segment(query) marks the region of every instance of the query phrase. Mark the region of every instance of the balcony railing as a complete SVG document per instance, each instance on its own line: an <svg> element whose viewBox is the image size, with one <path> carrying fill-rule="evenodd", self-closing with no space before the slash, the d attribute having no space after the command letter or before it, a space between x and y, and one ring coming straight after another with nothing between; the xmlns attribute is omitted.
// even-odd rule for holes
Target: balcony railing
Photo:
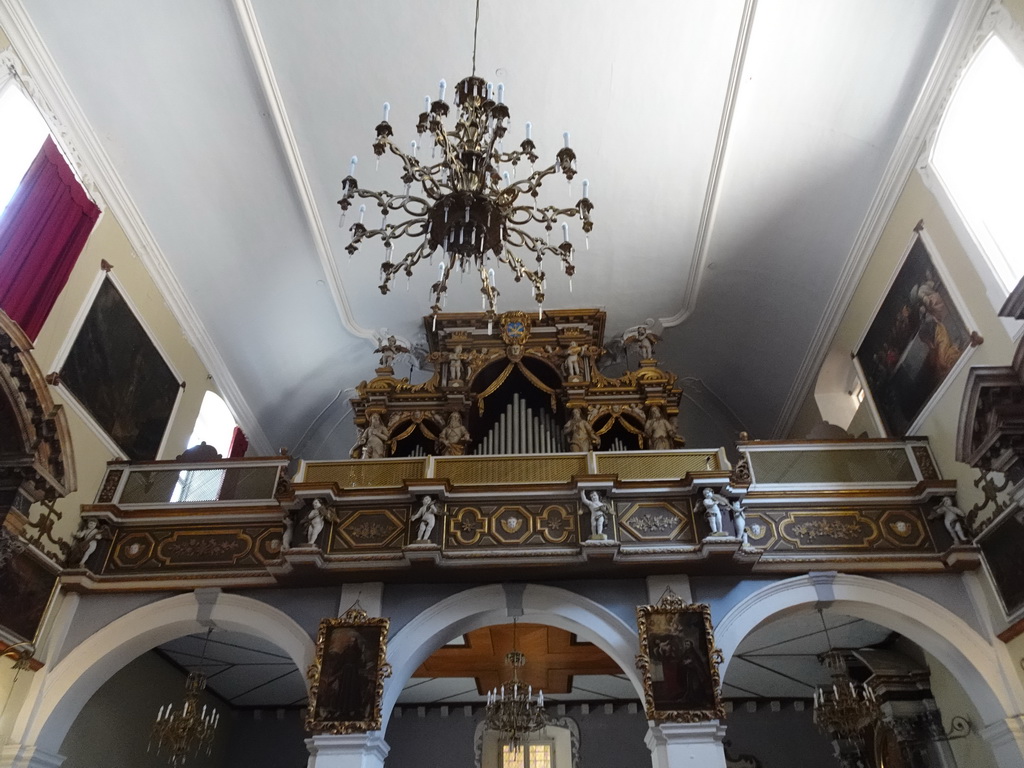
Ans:
<svg viewBox="0 0 1024 768"><path fill-rule="evenodd" d="M280 475L289 461L285 458L239 459L189 463L175 462L110 463L104 484L97 497L97 503L111 503L123 508L134 508L187 505L207 505L211 503L240 504L273 503Z"/></svg>

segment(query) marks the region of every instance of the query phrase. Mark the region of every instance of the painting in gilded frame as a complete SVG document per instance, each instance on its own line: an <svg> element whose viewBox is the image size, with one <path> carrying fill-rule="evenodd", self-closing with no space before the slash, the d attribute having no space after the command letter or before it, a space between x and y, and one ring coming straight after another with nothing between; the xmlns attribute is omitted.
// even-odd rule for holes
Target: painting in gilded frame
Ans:
<svg viewBox="0 0 1024 768"><path fill-rule="evenodd" d="M889 436L901 438L905 435L972 343L972 335L945 282L938 271L919 230L855 355L879 415Z"/></svg>
<svg viewBox="0 0 1024 768"><path fill-rule="evenodd" d="M344 734L379 730L381 726L381 704L384 680L391 675L391 667L386 661L386 645L390 619L370 616L358 606L353 606L341 617L323 619L319 627L315 659L308 672L310 687L309 704L305 723L307 731L316 734Z"/></svg>
<svg viewBox="0 0 1024 768"><path fill-rule="evenodd" d="M670 591L656 604L637 607L640 652L635 663L643 678L647 718L656 722L700 722L724 718L718 667L722 660L721 651L715 647L709 606L704 604L688 604Z"/></svg>

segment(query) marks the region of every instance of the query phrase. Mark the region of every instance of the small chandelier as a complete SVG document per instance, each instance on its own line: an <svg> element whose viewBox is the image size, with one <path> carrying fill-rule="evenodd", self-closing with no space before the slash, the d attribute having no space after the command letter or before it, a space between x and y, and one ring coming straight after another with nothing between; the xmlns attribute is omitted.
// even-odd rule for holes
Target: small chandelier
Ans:
<svg viewBox="0 0 1024 768"><path fill-rule="evenodd" d="M814 693L813 722L828 737L839 736L846 739L854 738L880 717L880 709L873 690L868 686L855 683L849 676L846 661L843 654L833 649L824 620L823 613L819 610L830 650L819 658L831 674L833 681L832 688L817 688Z"/></svg>
<svg viewBox="0 0 1024 768"><path fill-rule="evenodd" d="M504 84L493 85L476 76L476 31L474 27L473 73L455 86L456 122L451 129L442 123L451 110L445 99L446 83L441 79L438 100L426 98L416 128L420 140L411 142L408 153L395 144L388 119L390 104L384 103L383 119L377 126L373 151L378 158L390 151L402 161L404 192L399 194L361 189L355 175L357 158L352 156L349 175L342 181L342 219L356 197L376 201L382 223L374 229L365 225L366 205L359 207L359 221L351 225L352 239L346 250L353 255L364 240L378 237L384 245L385 259L381 265L381 293L387 294L398 274L411 278L415 266L439 253L436 280L430 288L434 316L444 309L449 280L454 272L478 272L482 307L492 319L497 311L496 269L503 265L511 270L514 281L528 280L541 313L546 283L545 256L556 258L570 281L575 270L568 220L579 216L585 234L592 230L589 181L583 180L581 197L572 207L538 206L538 198L543 179L561 172L570 184L576 173L576 155L569 145L569 132L563 133L564 143L551 165L537 171L535 164L538 159L530 122L525 125L525 137L516 150L503 148L510 116L504 100ZM409 236L412 249L398 258L394 253L397 240ZM522 249L532 252L536 265L531 268L515 251ZM516 172L524 159L531 164L527 177L517 180ZM475 15L479 21L479 0Z"/></svg>
<svg viewBox="0 0 1024 768"><path fill-rule="evenodd" d="M512 679L488 692L484 726L499 733L501 738L506 740L516 749L520 748L523 737L548 725L548 716L544 709L543 691L539 690L534 698L532 688L519 680L518 670L525 665L526 659L525 655L516 649L516 619L513 619L513 648L506 656L506 661L512 668Z"/></svg>
<svg viewBox="0 0 1024 768"><path fill-rule="evenodd" d="M218 712L204 704L200 710L199 697L207 684L207 677L202 672L190 672L187 677L184 703L179 712L170 704L160 707L150 735L150 746L155 740L157 755L166 746L169 750L169 764L173 766L185 765L189 754L197 756L203 748L208 756L211 752L213 740L220 717ZM200 663L201 668L212 628L207 631Z"/></svg>

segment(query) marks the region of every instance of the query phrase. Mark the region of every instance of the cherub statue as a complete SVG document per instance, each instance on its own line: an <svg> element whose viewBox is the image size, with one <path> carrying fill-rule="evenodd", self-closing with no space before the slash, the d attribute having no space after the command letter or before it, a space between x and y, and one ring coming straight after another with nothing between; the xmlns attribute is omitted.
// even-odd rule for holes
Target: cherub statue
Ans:
<svg viewBox="0 0 1024 768"><path fill-rule="evenodd" d="M734 500L730 502L730 509L736 537L740 539L743 547L749 547L749 536L746 524L745 509L739 500Z"/></svg>
<svg viewBox="0 0 1024 768"><path fill-rule="evenodd" d="M294 535L294 520L290 511L286 511L283 516L283 529L281 543L281 551L289 550L292 546Z"/></svg>
<svg viewBox="0 0 1024 768"><path fill-rule="evenodd" d="M705 509L705 516L709 524L712 535L717 534L723 534L723 524L722 507L729 507L729 501L724 496L715 493L709 488L703 489L703 498L702 502Z"/></svg>
<svg viewBox="0 0 1024 768"><path fill-rule="evenodd" d="M582 417L580 407L572 408L572 413L570 418L563 427L563 433L566 438L570 451L577 452L587 452L598 446L600 441L589 421Z"/></svg>
<svg viewBox="0 0 1024 768"><path fill-rule="evenodd" d="M312 503L312 508L306 515L304 519L306 530L306 542L307 546L315 546L318 538L325 524L325 520L333 523L338 521L337 515L332 508L326 505L319 499L314 499Z"/></svg>
<svg viewBox="0 0 1024 768"><path fill-rule="evenodd" d="M608 503L602 500L597 491L592 490L588 492L581 491L581 502L589 509L591 517L591 534L590 539L597 540L605 540L607 537L604 532L607 520L611 516L612 511Z"/></svg>
<svg viewBox="0 0 1024 768"><path fill-rule="evenodd" d="M642 360L653 359L653 352L654 344L660 339L652 333L647 325L640 325L633 329L626 331L624 341L627 344L635 344L639 355Z"/></svg>
<svg viewBox="0 0 1024 768"><path fill-rule="evenodd" d="M587 346L574 341L570 341L568 346L564 352L565 358L563 365L564 372L569 380L575 379L579 379L583 376L581 364L581 359L586 359L585 356L587 350Z"/></svg>
<svg viewBox="0 0 1024 768"><path fill-rule="evenodd" d="M459 456L464 454L466 446L471 440L470 434L462 422L461 415L457 412L453 412L449 417L448 421L439 434L436 442L440 455L451 456Z"/></svg>
<svg viewBox="0 0 1024 768"><path fill-rule="evenodd" d="M361 431L358 439L350 453L354 457L369 459L384 458L386 455L387 443L390 435L388 429L382 422L379 413L372 413L368 426Z"/></svg>
<svg viewBox="0 0 1024 768"><path fill-rule="evenodd" d="M464 353L461 345L455 347L453 352L449 353L447 358L448 368L448 380L449 384L464 381L465 371L465 362L468 356Z"/></svg>
<svg viewBox="0 0 1024 768"><path fill-rule="evenodd" d="M411 522L420 521L417 534L417 541L424 542L429 541L436 521L436 517L442 513L437 503L429 494L422 498L420 508L414 513L410 519Z"/></svg>
<svg viewBox="0 0 1024 768"><path fill-rule="evenodd" d="M644 433L647 443L647 448L651 450L666 450L673 449L676 445L678 436L676 428L673 423L666 418L658 406L653 406L644 424Z"/></svg>
<svg viewBox="0 0 1024 768"><path fill-rule="evenodd" d="M955 544L969 544L971 539L967 532L966 523L966 514L958 507L954 505L952 497L944 496L928 518L933 519L941 515L944 525L952 538Z"/></svg>
<svg viewBox="0 0 1024 768"><path fill-rule="evenodd" d="M388 335L386 342L381 341L375 351L380 354L379 363L380 367L392 367L392 363L399 354L410 352L408 348L398 343L397 338L393 335Z"/></svg>
<svg viewBox="0 0 1024 768"><path fill-rule="evenodd" d="M101 528L97 519L90 518L82 521L79 529L73 534L71 546L68 551L67 561L72 567L85 568L88 560L97 549L99 540L107 535L105 530Z"/></svg>

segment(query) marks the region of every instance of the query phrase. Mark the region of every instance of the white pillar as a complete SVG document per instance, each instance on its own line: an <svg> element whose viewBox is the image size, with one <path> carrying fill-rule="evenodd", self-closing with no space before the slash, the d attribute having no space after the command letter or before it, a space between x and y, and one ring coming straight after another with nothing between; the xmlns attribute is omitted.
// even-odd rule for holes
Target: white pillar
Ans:
<svg viewBox="0 0 1024 768"><path fill-rule="evenodd" d="M651 751L653 768L726 768L726 763L723 744L726 728L716 720L707 722L693 723L666 723L650 726L645 742Z"/></svg>
<svg viewBox="0 0 1024 768"><path fill-rule="evenodd" d="M380 731L342 735L317 734L305 741L310 754L307 768L382 768L389 749Z"/></svg>
<svg viewBox="0 0 1024 768"><path fill-rule="evenodd" d="M33 746L10 743L0 748L0 768L59 768L64 761L66 757L55 754L45 752Z"/></svg>
<svg viewBox="0 0 1024 768"><path fill-rule="evenodd" d="M997 765L1003 768L1017 768L1024 764L1024 715L1020 714L990 724L982 728L980 734L983 740L988 744L992 751Z"/></svg>

